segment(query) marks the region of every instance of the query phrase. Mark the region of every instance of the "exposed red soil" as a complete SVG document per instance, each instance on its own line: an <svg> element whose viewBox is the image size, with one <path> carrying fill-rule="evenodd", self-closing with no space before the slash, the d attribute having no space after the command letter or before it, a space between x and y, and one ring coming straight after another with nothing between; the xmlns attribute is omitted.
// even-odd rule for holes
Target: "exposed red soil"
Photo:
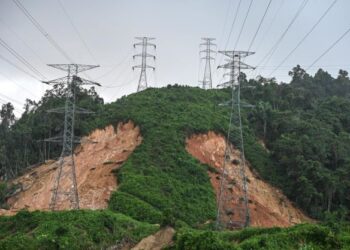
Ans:
<svg viewBox="0 0 350 250"><path fill-rule="evenodd" d="M248 182L248 193L250 217L251 218L250 225L256 227L274 227L272 226L287 227L299 223L312 221L300 209L296 208L280 190L270 185L260 178L258 174L254 172L248 161L245 170ZM214 188L218 200L220 189L220 180L223 167L225 147L226 143L224 137L213 132L210 132L206 134L194 135L186 140L186 148L188 152L202 163L207 164L215 168L218 171L207 171L210 177L211 183ZM223 191L225 198L222 202L222 219L226 223L233 221L242 221L243 205L243 201L242 180L240 176L239 165L240 151L229 145L231 148L230 159L225 168L225 173L226 177L224 182Z"/></svg>
<svg viewBox="0 0 350 250"><path fill-rule="evenodd" d="M120 167L137 146L141 143L142 139L139 128L131 122L123 124L118 124L117 129L110 125L101 130L97 129L88 136L83 138L81 144L75 151L75 159L77 182L80 204L80 208L87 209L102 209L107 207L111 192L117 189L117 179L112 171ZM46 163L38 167L32 169L25 174L12 181L12 184L16 184L20 187L14 196L10 197L7 202L11 210L7 210L0 211L0 215L5 214L9 215L21 209L36 210L48 210L52 192L53 185L58 168L57 162L53 161L47 161ZM64 210L69 208L69 201L58 204L57 210ZM70 183L68 180L62 179L62 185L66 187Z"/></svg>

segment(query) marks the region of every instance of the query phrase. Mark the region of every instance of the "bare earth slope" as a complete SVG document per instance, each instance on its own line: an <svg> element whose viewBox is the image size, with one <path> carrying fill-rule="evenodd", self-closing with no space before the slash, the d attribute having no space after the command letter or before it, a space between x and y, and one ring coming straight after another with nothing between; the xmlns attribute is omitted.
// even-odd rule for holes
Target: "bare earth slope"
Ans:
<svg viewBox="0 0 350 250"><path fill-rule="evenodd" d="M248 162L247 164L246 173L248 180L248 195L251 218L251 225L258 227L269 227L278 226L285 227L304 222L312 221L291 203L285 195L278 189L263 181L257 174L253 172ZM212 132L206 134L194 135L187 139L186 148L188 152L202 163L207 164L218 169L217 173L213 172L208 172L210 177L211 183L215 190L217 197L219 193L220 174L224 159L225 143L224 137ZM232 147L230 158L231 163L226 166L227 170L227 174L230 185L225 185L226 193L230 195L232 199L227 199L229 203L225 204L226 207L230 207L233 211L240 206L242 194L242 182L239 176L239 165L234 159L238 160L240 152Z"/></svg>
<svg viewBox="0 0 350 250"><path fill-rule="evenodd" d="M88 136L82 139L82 143L76 150L75 157L77 180L80 203L80 208L87 209L102 209L107 207L109 198L112 191L116 190L117 186L117 181L115 176L112 171L120 167L137 146L141 143L142 139L139 128L131 122L123 124L119 124L116 129L112 126L108 126L102 130L97 129ZM31 210L47 210L49 205L53 185L57 170L57 162L51 161L31 170L24 175L13 180L13 184L19 184L19 191L7 200L10 207L10 211L2 212L8 214L24 208ZM63 210L68 208L68 203L64 203L58 209ZM61 184L65 185L64 179Z"/></svg>

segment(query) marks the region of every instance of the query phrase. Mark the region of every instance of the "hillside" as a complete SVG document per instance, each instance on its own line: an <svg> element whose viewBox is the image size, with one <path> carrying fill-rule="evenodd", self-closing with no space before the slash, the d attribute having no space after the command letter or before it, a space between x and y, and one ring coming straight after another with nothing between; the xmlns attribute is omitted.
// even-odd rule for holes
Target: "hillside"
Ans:
<svg viewBox="0 0 350 250"><path fill-rule="evenodd" d="M76 150L76 155L75 159L78 189L81 209L104 209L108 207L108 203L111 193L116 190L117 182L114 173L122 164L140 143L142 139L138 128L131 123L121 124L115 128L111 125L102 130L96 130L87 137L83 138L82 143ZM34 168L27 172L23 175L11 181L11 185L17 186L17 191L6 200L11 212L27 209L31 211L38 210L49 210L49 206L51 195L51 191L58 168L58 163L52 160L44 164ZM67 199L56 209L61 210L66 210L70 208ZM64 182L62 187L66 187L68 183Z"/></svg>
<svg viewBox="0 0 350 250"><path fill-rule="evenodd" d="M79 191L87 202L83 208L98 209L109 207L104 211L80 211L19 213L12 217L0 217L0 248L8 248L10 243L20 248L31 242L30 248L49 247L47 240L62 247L66 244L73 244L75 249L105 247L126 238L134 245L143 238L156 232L160 225L176 227L177 234L173 244L173 249L183 249L184 244L190 249L197 247L205 249L204 245L195 245L201 241L210 249L258 249L263 246L267 249L310 247L310 249L338 249L349 244L349 228L346 224L350 202L348 194L350 175L349 160L350 144L350 103L349 98L350 82L346 75L334 79L322 71L315 76L295 76L290 84L278 85L271 80L243 81L242 85L255 85L254 92L251 87L243 90L242 97L256 108L243 111L244 134L246 153L249 169L251 207L255 214L251 225L269 227L278 226L283 227L314 220L325 221L324 225L299 225L291 228L247 229L240 232L211 232L216 213L215 168L219 166L223 156L219 149L224 142L222 136L227 129L229 109L219 104L229 99L230 93L229 89L215 90L203 90L198 88L171 86L159 89L150 89L121 98L113 103L95 105L96 115L79 120L78 132L98 142L94 144L83 144L76 148L77 164L79 161L82 180ZM44 204L48 199L47 192L31 182L38 173L51 170L47 164L31 169L23 169L2 189L8 204L3 204L4 208L20 209L34 205L31 209L42 208L31 195L41 197ZM13 136L24 130L31 130L35 140L44 139L50 128L36 128L45 107L60 104L56 99L43 101L38 107L31 109L14 125L4 132L4 138L16 138L18 145L23 138ZM30 180L31 186L23 192L11 195L16 187L10 183ZM11 162L22 162L15 155L7 154L1 169L7 168ZM28 148L28 162L34 163L41 159L35 154L37 147ZM84 235L86 242L74 246L74 235L78 232ZM124 137L122 127L132 123L129 137ZM218 144L213 153L209 144L211 140ZM46 240L42 238L44 227L49 227ZM232 173L230 178L234 179L235 166L231 166ZM52 157L57 156L60 151L53 149ZM84 100L88 105L97 98ZM27 192L28 201L20 199ZM90 199L95 193L88 190L96 190L96 199ZM126 224L117 224L121 218ZM101 233L96 236L92 228ZM106 218L101 223L99 216ZM70 219L69 225L63 224ZM295 238L289 239L290 233ZM7 145L14 142L9 140Z"/></svg>
<svg viewBox="0 0 350 250"><path fill-rule="evenodd" d="M312 221L298 209L283 195L282 191L270 185L266 182L254 171L254 167L247 162L246 174L248 182L249 193L248 196L249 202L248 206L250 211L250 226L255 227L273 227L275 226L284 227ZM220 182L225 152L226 143L224 137L212 132L205 134L194 135L186 140L186 147L187 151L202 163L210 165L213 169L209 169L208 173L210 177L210 181L215 191L217 200L218 200L220 192ZM230 147L229 162L226 166L227 176L224 182L224 186L226 198L222 208L222 212L226 225L231 219L234 221L239 221L240 217L239 209L243 208L242 200L243 194L242 186L243 186L238 163L240 158L240 152L231 143Z"/></svg>

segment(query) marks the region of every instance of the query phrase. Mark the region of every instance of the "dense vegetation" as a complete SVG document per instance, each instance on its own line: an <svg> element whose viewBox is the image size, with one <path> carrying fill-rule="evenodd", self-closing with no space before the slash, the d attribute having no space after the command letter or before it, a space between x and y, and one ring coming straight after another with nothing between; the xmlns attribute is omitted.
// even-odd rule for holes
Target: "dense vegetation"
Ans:
<svg viewBox="0 0 350 250"><path fill-rule="evenodd" d="M151 222L162 222L161 220L155 221L160 210L163 214L163 220L172 221L174 217L191 225L201 224L209 219L214 219L216 210L215 196L206 171L208 167L202 165L185 151L185 138L195 133L200 133L212 130L224 133L228 123L228 108L217 105L230 97L228 90L220 90L206 91L196 88L174 86L161 89L151 89L122 98L116 102L105 107L98 117L99 127L103 127L108 124L115 124L120 121L131 120L140 125L143 138L143 142L133 153L117 174L120 183L118 191L128 195L129 206L123 205L126 195L113 195L110 201L110 208L138 219L140 215L136 209L130 209L138 204L143 206L145 220ZM270 165L267 154L251 135L248 129L246 135L247 139L248 157L258 168L265 169ZM145 214L146 212L154 214L153 217Z"/></svg>
<svg viewBox="0 0 350 250"><path fill-rule="evenodd" d="M257 250L264 249L268 250L285 249L315 250L330 249L348 249L350 242L350 228L347 226L338 226L338 231L324 225L311 225L305 224L283 229L281 228L270 228L266 229L250 228L234 232L218 232L207 230L195 230L187 228L183 228L179 230L175 238L175 242L174 246L168 248L168 250L176 250L185 249L194 250L199 249L204 250Z"/></svg>
<svg viewBox="0 0 350 250"><path fill-rule="evenodd" d="M14 217L0 217L0 249L97 249L105 249L112 245L117 249L127 246L132 246L142 239L158 230L159 226L136 221L127 216L109 211L77 211L51 212L31 212L21 211ZM174 239L174 244L166 249L170 250L180 250L184 249L195 250L250 250L267 249L271 250L284 249L323 250L348 249L350 242L350 225L337 223L314 225L307 224L299 225L289 228L249 228L239 231L219 231L193 229L187 226L177 227L177 232Z"/></svg>
<svg viewBox="0 0 350 250"><path fill-rule="evenodd" d="M297 65L290 73L292 80L289 84L277 84L274 79L246 80L242 73L242 99L255 107L243 110L243 120L246 155L251 164L264 179L282 189L287 196L312 217L323 220L332 217L339 221L349 220L350 197L350 81L346 71L340 71L336 79L324 71L320 69L314 77L309 75ZM185 225L198 226L215 217L215 197L206 172L208 166L202 165L185 151L185 138L194 133L204 133L211 130L224 134L227 129L229 109L219 104L230 99L230 89L204 90L197 88L175 86L158 89L150 89L121 98L114 103L103 105L103 101L94 90L79 90L79 106L96 111L96 115L78 119L76 134L83 135L96 128L131 120L140 126L144 142L138 147L117 173L119 185L118 191L113 194L109 206L110 210L127 215L141 221L166 225ZM61 129L61 116L45 115L45 110L63 104L64 91L60 85L47 93L38 104L28 100L24 114L19 120L15 121L11 104L2 106L0 129L0 178L4 180L16 176L29 165L39 162L48 157L58 157L60 147L46 145L41 142L45 137L56 135ZM336 249L347 242L328 227L307 225L289 229L253 230L252 238L242 239L238 234L232 238L222 238L221 234L198 231L186 231L179 233L176 244L180 246L201 237L210 239L214 246L224 244L243 249L255 249L269 239L266 249L286 248L319 249ZM0 204L9 188L0 183ZM296 240L286 238L288 234L293 235ZM232 241L236 242L240 245L231 245ZM251 231L244 230L242 235Z"/></svg>
<svg viewBox="0 0 350 250"><path fill-rule="evenodd" d="M313 78L297 65L290 73L292 77L291 83L278 85L272 80L261 79L259 82L251 81L247 84L255 86L254 90L246 90L243 94L246 100L256 105L255 109L248 115L251 126L255 126L256 135L264 141L277 168L278 179L274 183L281 187L287 196L294 201L311 216L320 219L324 217L326 211L341 211L344 217L348 213L350 206L350 148L350 82L346 71L340 71L338 77L334 79L331 75L320 69Z"/></svg>
<svg viewBox="0 0 350 250"><path fill-rule="evenodd" d="M25 250L44 249L104 249L112 245L122 245L128 243L135 244L143 238L157 231L158 227L153 225L136 221L124 215L115 213L108 211L83 211L41 212L31 212L23 211L12 217L0 217L0 249L21 249Z"/></svg>

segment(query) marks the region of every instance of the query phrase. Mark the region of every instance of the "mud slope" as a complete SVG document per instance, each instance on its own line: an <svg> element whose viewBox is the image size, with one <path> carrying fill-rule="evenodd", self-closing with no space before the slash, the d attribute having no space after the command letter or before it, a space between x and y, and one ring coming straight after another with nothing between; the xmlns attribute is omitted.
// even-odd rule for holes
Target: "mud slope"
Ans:
<svg viewBox="0 0 350 250"><path fill-rule="evenodd" d="M295 207L281 191L265 182L254 172L247 162L246 174L248 179L248 195L251 218L251 225L258 227L269 227L278 226L285 227L311 220L302 213L299 209ZM217 169L217 171L208 171L212 185L218 198L219 191L220 175L224 158L225 140L223 136L210 132L206 134L194 135L186 140L186 147L187 151L201 162L209 165ZM230 163L226 167L228 180L224 187L225 193L229 196L224 206L226 210L222 212L225 216L224 218L228 223L229 218L227 214L234 214L239 217L239 208L242 208L242 182L239 176L239 164L237 164L240 152L232 147L230 158Z"/></svg>
<svg viewBox="0 0 350 250"><path fill-rule="evenodd" d="M106 208L111 192L117 189L117 182L115 176L112 171L120 167L132 152L142 141L139 129L131 122L124 124L119 124L116 130L113 126L109 126L102 130L96 130L87 137L82 138L82 144L76 149L75 156L78 190L80 201L80 207L84 209L101 209ZM30 210L47 210L50 200L52 188L57 169L57 162L52 161L31 170L24 175L14 180L12 184L19 184L19 191L13 196L8 199L8 203L12 211L26 208ZM60 210L68 209L68 203L62 203ZM68 185L67 181L62 180L62 185Z"/></svg>

